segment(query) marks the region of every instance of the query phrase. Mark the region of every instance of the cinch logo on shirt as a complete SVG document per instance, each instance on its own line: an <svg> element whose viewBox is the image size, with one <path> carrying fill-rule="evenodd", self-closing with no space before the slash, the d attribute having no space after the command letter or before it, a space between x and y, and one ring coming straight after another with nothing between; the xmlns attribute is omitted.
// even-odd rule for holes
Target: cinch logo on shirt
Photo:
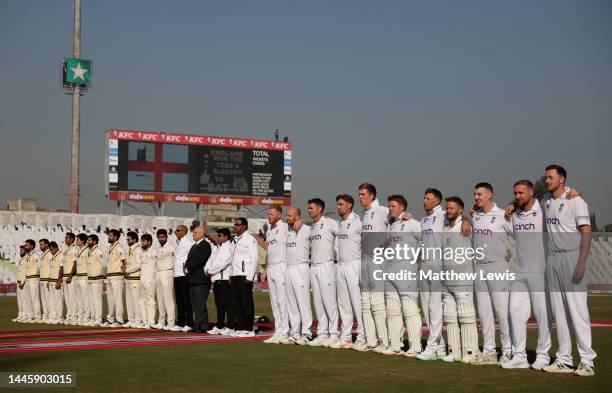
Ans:
<svg viewBox="0 0 612 393"><path fill-rule="evenodd" d="M309 237L311 238L308 238L312 241L319 240L323 239L322 238L321 234L317 234L315 235Z"/></svg>
<svg viewBox="0 0 612 393"><path fill-rule="evenodd" d="M373 228L374 227L370 224L363 224L362 226L362 230L369 231L367 230L372 230Z"/></svg>
<svg viewBox="0 0 612 393"><path fill-rule="evenodd" d="M294 241L290 242L288 242L287 245L287 247L296 247L297 245L298 244Z"/></svg>
<svg viewBox="0 0 612 393"><path fill-rule="evenodd" d="M534 223L520 223L514 225L514 230L517 231L524 231L535 230L536 228Z"/></svg>
<svg viewBox="0 0 612 393"><path fill-rule="evenodd" d="M348 240L349 238L348 234L339 234L338 237L339 239L344 240Z"/></svg>
<svg viewBox="0 0 612 393"><path fill-rule="evenodd" d="M403 238L402 236L392 236L388 239L391 241L396 242L400 242L404 239Z"/></svg>
<svg viewBox="0 0 612 393"><path fill-rule="evenodd" d="M560 224L560 220L558 218L554 217L552 218L546 218L546 224L553 225L558 225Z"/></svg>
<svg viewBox="0 0 612 393"><path fill-rule="evenodd" d="M268 246L269 246L273 245L277 243L277 240L275 239L271 239L273 240L267 241Z"/></svg>
<svg viewBox="0 0 612 393"><path fill-rule="evenodd" d="M423 235L430 235L434 234L434 233L433 229L429 228L430 229L423 229L421 233Z"/></svg>
<svg viewBox="0 0 612 393"><path fill-rule="evenodd" d="M473 228L473 234L475 235L490 236L494 233L489 229Z"/></svg>

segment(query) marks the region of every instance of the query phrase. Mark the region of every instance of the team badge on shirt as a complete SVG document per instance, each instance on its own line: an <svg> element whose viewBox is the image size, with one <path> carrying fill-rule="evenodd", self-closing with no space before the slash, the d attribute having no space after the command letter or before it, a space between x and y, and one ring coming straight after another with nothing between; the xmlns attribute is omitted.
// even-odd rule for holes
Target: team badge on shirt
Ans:
<svg viewBox="0 0 612 393"><path fill-rule="evenodd" d="M561 213L564 207L564 203L561 203L559 207L559 213Z"/></svg>
<svg viewBox="0 0 612 393"><path fill-rule="evenodd" d="M492 224L495 222L496 218L497 217L492 217L491 221L491 225Z"/></svg>

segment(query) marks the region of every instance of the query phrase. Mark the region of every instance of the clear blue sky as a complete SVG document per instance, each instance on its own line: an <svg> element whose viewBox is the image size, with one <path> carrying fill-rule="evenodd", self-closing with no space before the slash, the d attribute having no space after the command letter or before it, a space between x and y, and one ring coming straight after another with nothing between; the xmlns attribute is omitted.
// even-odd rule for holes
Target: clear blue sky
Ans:
<svg viewBox="0 0 612 393"><path fill-rule="evenodd" d="M422 216L421 194L428 185L470 199L473 184L484 179L495 186L498 201L504 204L511 199L511 185L519 178L537 179L548 163L560 163L568 169L570 184L580 186L600 225L612 222L612 208L609 203L612 136L612 1L302 1L137 1L83 0L82 57L94 60L94 88L82 100L82 212L114 212L113 204L104 198L104 131L109 128L157 130L269 139L277 127L294 142L294 202L303 207L308 197L321 196L331 204L337 192L356 193L356 185L365 180L377 184L383 197L391 193L404 193L415 216ZM69 181L70 99L60 88L59 60L72 54L72 0L4 0L0 2L0 167L0 201L19 196L37 196L44 207L66 207ZM189 214L189 209L170 209L171 214Z"/></svg>

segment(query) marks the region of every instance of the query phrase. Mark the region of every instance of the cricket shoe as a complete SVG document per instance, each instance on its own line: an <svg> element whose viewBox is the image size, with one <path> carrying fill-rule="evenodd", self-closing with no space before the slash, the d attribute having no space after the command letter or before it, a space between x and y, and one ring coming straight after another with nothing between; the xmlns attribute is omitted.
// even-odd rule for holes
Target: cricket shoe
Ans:
<svg viewBox="0 0 612 393"><path fill-rule="evenodd" d="M564 363L557 359L553 362L553 363L548 366L542 368L542 372L543 371L551 373L563 373L570 374L574 373L574 371L573 367Z"/></svg>
<svg viewBox="0 0 612 393"><path fill-rule="evenodd" d="M19 317L12 319L12 322L20 322Z"/></svg>
<svg viewBox="0 0 612 393"><path fill-rule="evenodd" d="M380 351L380 354L389 356L390 355L401 355L402 353L402 351L400 350L396 351L390 347L386 347L381 353Z"/></svg>
<svg viewBox="0 0 612 393"><path fill-rule="evenodd" d="M214 335L219 335L221 334L221 330L216 327L216 326L211 329L207 331L207 334Z"/></svg>
<svg viewBox="0 0 612 393"><path fill-rule="evenodd" d="M499 364L500 366L505 363L509 362L512 358L511 352L507 351L504 351L498 362L498 366Z"/></svg>
<svg viewBox="0 0 612 393"><path fill-rule="evenodd" d="M179 326L175 325L167 325L165 330L174 332L178 332L182 331L183 328Z"/></svg>
<svg viewBox="0 0 612 393"><path fill-rule="evenodd" d="M291 336L282 336L279 340L279 344L287 345L294 344L297 340L295 337Z"/></svg>
<svg viewBox="0 0 612 393"><path fill-rule="evenodd" d="M595 374L594 370L594 366L589 365L582 362L581 362L578 367L573 373L572 375L577 376L594 376Z"/></svg>
<svg viewBox="0 0 612 393"><path fill-rule="evenodd" d="M164 330L165 326L165 324L162 324L158 322L158 323L151 325L151 328L155 329Z"/></svg>
<svg viewBox="0 0 612 393"><path fill-rule="evenodd" d="M461 355L459 354L458 356L453 353L449 353L448 355L443 356L441 360L442 360L445 362L449 362L449 363L462 361L461 360Z"/></svg>
<svg viewBox="0 0 612 393"><path fill-rule="evenodd" d="M477 365L498 365L498 361L497 356L495 353L486 354L482 353L478 355L474 357L474 358L470 363L470 364Z"/></svg>
<svg viewBox="0 0 612 393"><path fill-rule="evenodd" d="M327 347L332 348L331 346L340 340L338 336L330 336L330 337L326 345L324 346Z"/></svg>
<svg viewBox="0 0 612 393"><path fill-rule="evenodd" d="M549 361L548 359L536 358L535 362L532 365L531 363L531 368L535 370L542 371L543 368L548 366L550 362Z"/></svg>
<svg viewBox="0 0 612 393"><path fill-rule="evenodd" d="M117 328L122 326L121 322L115 322L109 325L112 328Z"/></svg>
<svg viewBox="0 0 612 393"><path fill-rule="evenodd" d="M410 348L405 352L403 354L404 356L412 358L415 358L423 351L419 348Z"/></svg>
<svg viewBox="0 0 612 393"><path fill-rule="evenodd" d="M137 323L134 323L132 327L138 329L143 329L144 327L145 326L141 323L139 322L135 322Z"/></svg>
<svg viewBox="0 0 612 393"><path fill-rule="evenodd" d="M329 340L327 337L321 336L317 336L316 338L308 343L309 346L316 347L327 346L329 342Z"/></svg>
<svg viewBox="0 0 612 393"><path fill-rule="evenodd" d="M530 366L526 358L519 358L515 356L509 360L502 363L500 360L500 367L506 369L528 369Z"/></svg>
<svg viewBox="0 0 612 393"><path fill-rule="evenodd" d="M131 328L133 324L134 323L129 321L121 326L124 328Z"/></svg>
<svg viewBox="0 0 612 393"><path fill-rule="evenodd" d="M236 337L246 338L249 337L255 337L255 332L253 331L248 331L244 330L246 331L240 331L236 333Z"/></svg>
<svg viewBox="0 0 612 393"><path fill-rule="evenodd" d="M429 361L434 361L439 359L439 358L437 353L426 349L426 350L422 352L416 356L416 359L420 360Z"/></svg>
<svg viewBox="0 0 612 393"><path fill-rule="evenodd" d="M303 335L298 339L296 340L295 344L303 346L308 345L309 345L310 341L311 341L311 337L304 335Z"/></svg>
<svg viewBox="0 0 612 393"><path fill-rule="evenodd" d="M467 364L471 364L475 359L477 357L481 354L478 353L468 353L461 358L461 362Z"/></svg>
<svg viewBox="0 0 612 393"><path fill-rule="evenodd" d="M112 324L107 321L106 321L99 326L104 327L110 327L111 325Z"/></svg>
<svg viewBox="0 0 612 393"><path fill-rule="evenodd" d="M352 347L353 343L351 339L346 339L348 340L338 340L334 342L329 345L330 348L339 349L348 349Z"/></svg>
<svg viewBox="0 0 612 393"><path fill-rule="evenodd" d="M279 344L280 342L280 334L274 333L272 336L267 339L263 341L263 343L268 344Z"/></svg>
<svg viewBox="0 0 612 393"><path fill-rule="evenodd" d="M367 352L368 350L367 343L361 340L356 340L350 347L350 349L355 350L361 352Z"/></svg>
<svg viewBox="0 0 612 393"><path fill-rule="evenodd" d="M222 335L227 336L231 336L231 334L235 332L234 330L227 327L221 329L219 334Z"/></svg>

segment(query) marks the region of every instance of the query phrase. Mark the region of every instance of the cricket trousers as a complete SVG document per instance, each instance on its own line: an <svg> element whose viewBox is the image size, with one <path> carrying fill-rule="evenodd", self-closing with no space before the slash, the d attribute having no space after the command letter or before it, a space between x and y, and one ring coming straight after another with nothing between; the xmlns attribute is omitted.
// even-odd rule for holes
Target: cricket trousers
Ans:
<svg viewBox="0 0 612 393"><path fill-rule="evenodd" d="M558 347L556 358L565 364L573 365L571 336L569 327L573 325L574 333L581 362L592 366L597 353L592 348L592 338L589 311L587 304L587 291L585 279L576 285L572 281L572 276L578 261L579 250L552 253L547 256L546 265L546 278L549 289L552 311L556 324Z"/></svg>
<svg viewBox="0 0 612 393"><path fill-rule="evenodd" d="M278 264L268 265L267 270L267 278L271 305L274 318L275 334L286 336L289 332L289 325L287 307L287 290L286 286L287 274L287 266L284 262Z"/></svg>
<svg viewBox="0 0 612 393"><path fill-rule="evenodd" d="M141 277L139 287L139 300L138 304L142 321L145 326L150 326L155 324L156 306L155 296L156 278L152 277L145 278Z"/></svg>
<svg viewBox="0 0 612 393"><path fill-rule="evenodd" d="M48 279L41 279L40 284L40 291L39 289L41 301L42 315L42 319L46 320L50 319L49 304L49 290L47 287L48 283Z"/></svg>
<svg viewBox="0 0 612 393"><path fill-rule="evenodd" d="M167 270L157 271L155 292L156 292L157 305L159 313L158 319L158 323L163 324L174 325L175 323L176 311L174 297L174 284L173 269L169 269Z"/></svg>
<svg viewBox="0 0 612 393"><path fill-rule="evenodd" d="M93 280L88 282L89 285L91 310L91 319L94 323L98 324L102 324L102 308L103 286L103 282L100 280Z"/></svg>
<svg viewBox="0 0 612 393"><path fill-rule="evenodd" d="M126 282L126 303L128 319L128 322L133 323L138 323L142 322L142 318L140 314L140 304L139 300L140 296L140 290L139 288L140 280L130 280Z"/></svg>
<svg viewBox="0 0 612 393"><path fill-rule="evenodd" d="M336 283L338 306L341 325L341 330L340 339L345 341L352 339L352 330L354 319L357 323L357 341L365 341L361 301L361 293L359 285L361 264L360 260L338 263L336 277Z"/></svg>
<svg viewBox="0 0 612 393"><path fill-rule="evenodd" d="M296 339L301 335L308 337L312 336L311 328L312 326L312 314L310 296L310 268L307 262L296 265L291 265L287 267L287 299L288 313L290 328L290 335Z"/></svg>
<svg viewBox="0 0 612 393"><path fill-rule="evenodd" d="M66 309L66 320L72 321L77 319L77 301L76 296L77 284L73 278L69 284L67 281L67 277L65 277L63 281L62 287L63 295L64 300Z"/></svg>
<svg viewBox="0 0 612 393"><path fill-rule="evenodd" d="M425 278L419 281L421 288L421 303L426 322L428 324L429 334L426 347L426 350L440 354L446 354L446 347L443 335L443 307L442 298L443 288L441 282L437 280L432 280ZM438 261L428 261L422 263L420 271L437 273L441 272L441 263Z"/></svg>
<svg viewBox="0 0 612 393"><path fill-rule="evenodd" d="M108 306L107 320L112 323L115 322L123 324L124 320L123 300L125 284L125 281L123 277L112 277L107 281L106 290L106 294Z"/></svg>
<svg viewBox="0 0 612 393"><path fill-rule="evenodd" d="M41 319L41 313L40 290L40 280L26 280L26 287L28 291L28 297L30 305L31 318L36 319Z"/></svg>
<svg viewBox="0 0 612 393"><path fill-rule="evenodd" d="M338 325L338 310L336 298L335 271L336 270L333 262L326 262L324 263L313 263L311 267L311 282L313 293L313 298L318 322L317 331L317 336L339 338Z"/></svg>
<svg viewBox="0 0 612 393"><path fill-rule="evenodd" d="M57 290L55 286L57 284L54 282L49 282L48 296L49 318L55 321L64 321L63 313L64 309L63 304L63 292L61 286Z"/></svg>
<svg viewBox="0 0 612 393"><path fill-rule="evenodd" d="M90 319L92 315L91 309L92 310L90 298L89 285L87 279L77 279L75 282L77 290L77 297L78 321L86 321Z"/></svg>
<svg viewBox="0 0 612 393"><path fill-rule="evenodd" d="M511 337L513 349L513 357L516 357L527 360L526 346L527 330L527 322L533 310L538 326L538 341L536 349L537 358L547 362L548 363L550 359L549 352L551 345L551 337L550 333L551 329L550 306L545 290L545 277L544 273L517 273L517 277L515 281L510 284L509 316L511 331Z"/></svg>
<svg viewBox="0 0 612 393"><path fill-rule="evenodd" d="M509 321L509 300L510 282L503 280L492 281L479 279L484 275L491 273L504 273L510 269L510 265L506 261L500 262L475 263L475 271L478 275L474 287L476 293L477 307L482 329L483 339L483 354L487 355L496 354L495 336L496 334L495 317L497 317L499 324L500 335L502 352L511 352L512 348L511 343Z"/></svg>
<svg viewBox="0 0 612 393"><path fill-rule="evenodd" d="M18 316L21 319L30 319L32 315L30 307L30 303L28 290L25 284L21 290L18 286L17 289L17 293L18 311L19 309Z"/></svg>

